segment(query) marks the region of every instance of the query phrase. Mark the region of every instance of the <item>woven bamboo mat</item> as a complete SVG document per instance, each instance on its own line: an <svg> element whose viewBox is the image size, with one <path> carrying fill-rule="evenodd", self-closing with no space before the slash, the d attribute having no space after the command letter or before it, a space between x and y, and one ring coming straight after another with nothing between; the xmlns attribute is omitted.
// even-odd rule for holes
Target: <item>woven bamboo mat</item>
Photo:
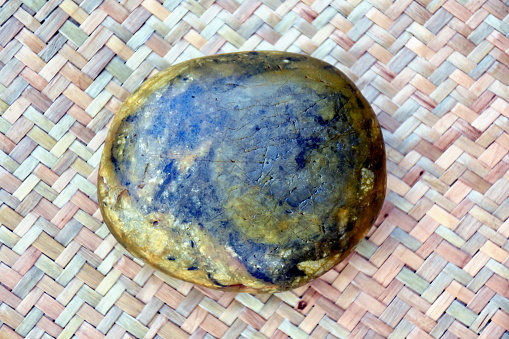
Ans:
<svg viewBox="0 0 509 339"><path fill-rule="evenodd" d="M0 338L65 338L268 338L509 338L509 6L500 0L217 0L182 1L130 0L0 0ZM233 294L204 289L161 275L132 257L118 245L102 222L95 188L98 163L110 119L123 100L146 78L174 63L209 53L275 49L309 54L332 63L353 78L373 106L384 129L388 158L388 195L378 222L350 259L311 284L293 291L272 295Z"/></svg>

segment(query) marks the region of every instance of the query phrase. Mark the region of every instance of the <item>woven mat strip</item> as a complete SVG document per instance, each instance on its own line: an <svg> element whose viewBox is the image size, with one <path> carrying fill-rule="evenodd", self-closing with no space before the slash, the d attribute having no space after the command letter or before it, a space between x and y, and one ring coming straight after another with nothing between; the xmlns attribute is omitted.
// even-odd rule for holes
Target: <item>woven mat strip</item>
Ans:
<svg viewBox="0 0 509 339"><path fill-rule="evenodd" d="M343 1L319 0L220 0L216 1L98 0L5 0L0 6L0 337L117 338L388 338L509 338L509 6L502 1L408 0ZM97 205L96 180L98 164L109 121L125 98L144 80L174 63L209 54L258 49L274 49L309 54L334 64L355 81L374 108L383 127L388 157L388 196L374 228L350 258L314 282L293 291L271 295L232 294L197 287L160 274L126 253L105 227Z"/></svg>

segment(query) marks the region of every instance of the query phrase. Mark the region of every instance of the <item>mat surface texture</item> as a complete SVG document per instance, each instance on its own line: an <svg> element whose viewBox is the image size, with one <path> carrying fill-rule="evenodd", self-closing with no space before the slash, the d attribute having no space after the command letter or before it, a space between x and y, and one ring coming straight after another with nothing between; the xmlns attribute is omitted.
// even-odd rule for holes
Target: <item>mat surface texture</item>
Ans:
<svg viewBox="0 0 509 339"><path fill-rule="evenodd" d="M401 338L509 338L509 2L502 0L323 0L295 1L264 0L172 1L142 0L0 0L0 338ZM375 111L382 126L387 154L388 194L376 224L349 259L304 287L278 294L254 294L222 292L194 286L158 273L125 251L110 234L98 210L96 185L98 166L109 123L121 104L142 82L168 66L196 57L242 50L280 50L310 55L335 65L356 83Z"/></svg>

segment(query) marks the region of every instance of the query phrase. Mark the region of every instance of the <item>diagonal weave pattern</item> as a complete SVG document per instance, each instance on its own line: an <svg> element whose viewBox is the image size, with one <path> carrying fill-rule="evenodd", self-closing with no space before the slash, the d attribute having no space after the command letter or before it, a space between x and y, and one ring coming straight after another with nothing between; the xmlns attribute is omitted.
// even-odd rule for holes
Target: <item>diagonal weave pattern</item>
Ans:
<svg viewBox="0 0 509 339"><path fill-rule="evenodd" d="M77 338L240 338L347 338L509 338L509 6L500 0L287 0L202 0L198 1L114 0L0 0L0 338L42 337ZM388 195L378 222L350 259L306 287L274 295L233 294L204 289L161 275L124 252L103 224L97 204L96 184L97 168L109 121L123 100L146 78L174 63L203 55L253 49L275 49L309 54L336 65L356 82L373 106L384 129L388 158Z"/></svg>

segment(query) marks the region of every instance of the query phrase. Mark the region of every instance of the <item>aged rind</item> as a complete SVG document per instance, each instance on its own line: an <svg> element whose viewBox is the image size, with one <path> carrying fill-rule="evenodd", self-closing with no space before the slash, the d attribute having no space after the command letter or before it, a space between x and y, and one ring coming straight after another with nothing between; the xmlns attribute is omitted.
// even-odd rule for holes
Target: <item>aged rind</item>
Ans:
<svg viewBox="0 0 509 339"><path fill-rule="evenodd" d="M98 184L100 206L106 223L116 239L130 251L161 271L181 279L213 288L247 292L273 292L297 287L322 274L344 259L369 230L379 211L385 195L386 176L384 143L375 115L354 84L336 69L325 62L298 54L275 52L246 52L198 58L173 66L151 78L128 98L112 122L101 160Z"/></svg>

